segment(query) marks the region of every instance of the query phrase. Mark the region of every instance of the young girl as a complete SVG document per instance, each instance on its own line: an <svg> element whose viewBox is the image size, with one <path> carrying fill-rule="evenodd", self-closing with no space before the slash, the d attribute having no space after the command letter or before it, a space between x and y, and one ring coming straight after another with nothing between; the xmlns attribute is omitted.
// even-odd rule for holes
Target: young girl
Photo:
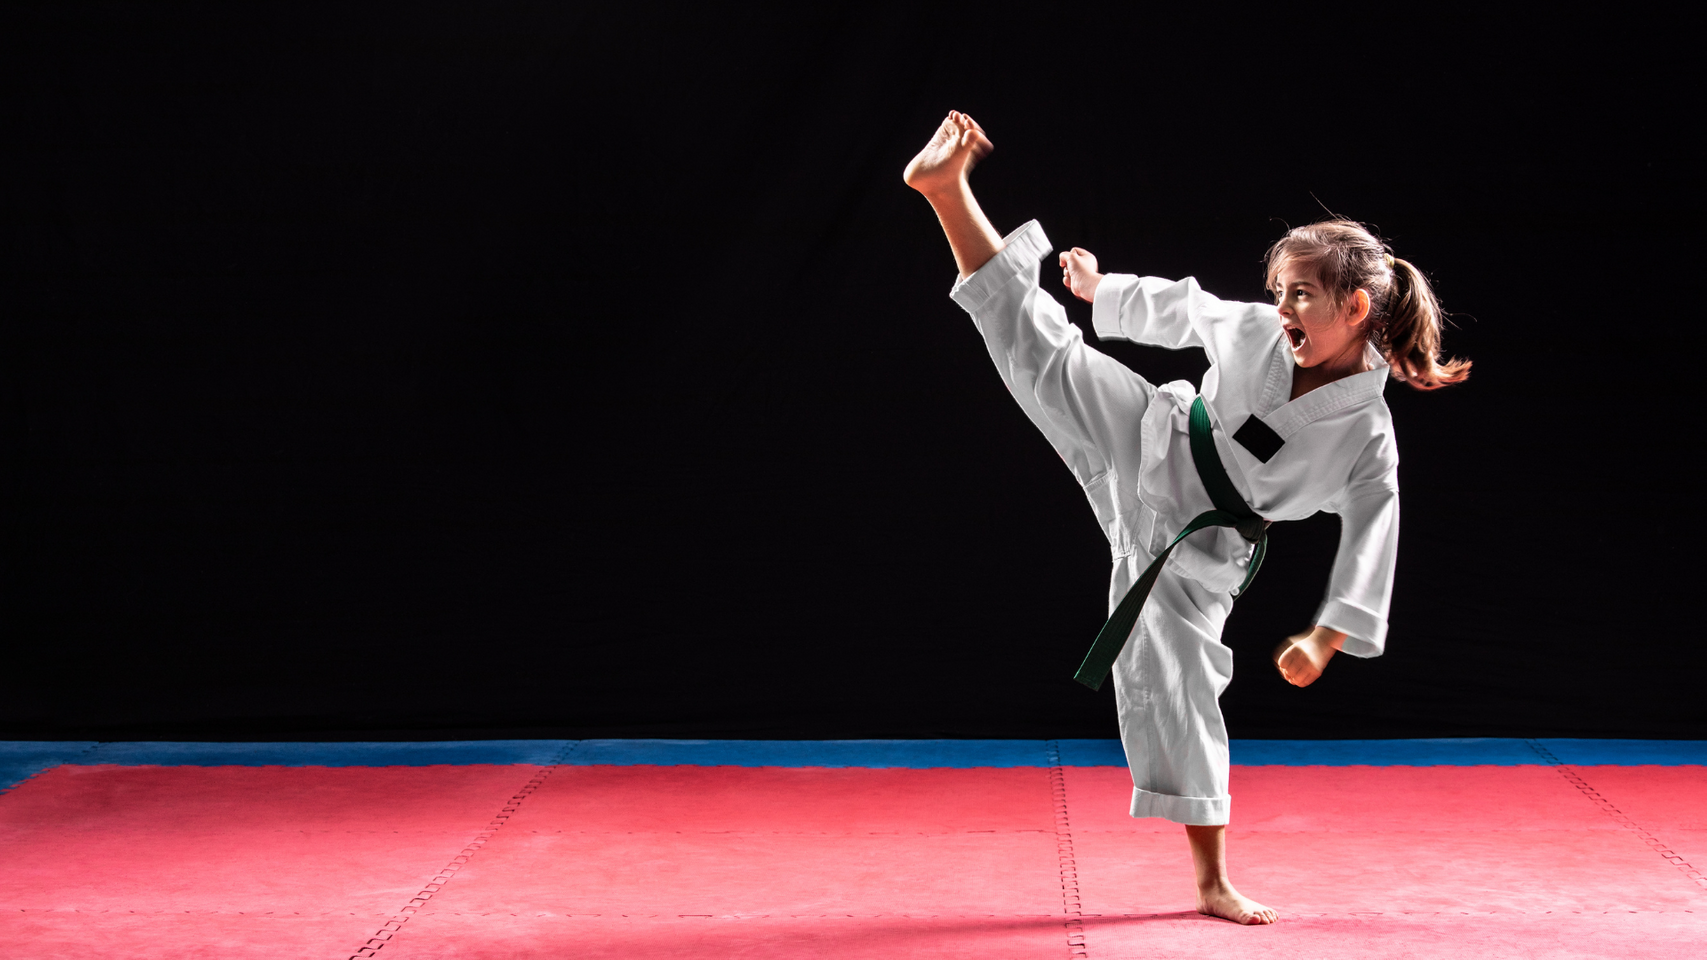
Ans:
<svg viewBox="0 0 1707 960"><path fill-rule="evenodd" d="M1014 398L1055 447L1082 485L1112 548L1111 619L1080 673L1093 686L1113 670L1121 734L1134 784L1131 816L1160 816L1184 825L1196 869L1199 912L1246 924L1273 923L1276 912L1236 892L1225 869L1225 828L1230 812L1228 738L1217 700L1231 678L1232 653L1219 641L1234 595L1255 571L1266 521L1301 519L1323 510L1340 515L1342 535L1327 594L1311 628L1282 642L1273 658L1283 677L1299 687L1314 682L1336 651L1369 658L1383 651L1398 531L1397 451L1383 389L1390 374L1423 391L1466 378L1468 361L1440 361L1440 311L1424 276L1359 225L1341 219L1292 230L1269 250L1266 277L1276 305L1224 302L1201 291L1195 282L1098 273L1096 258L1079 248L1058 255L1064 285L1092 305L1097 335L1174 348L1202 347L1211 362L1200 393L1183 380L1156 387L1085 343L1059 304L1039 287L1037 264L1051 247L1035 220L1002 239L970 193L967 173L994 146L971 117L952 111L903 175L934 206L961 273L950 296L970 313Z"/></svg>

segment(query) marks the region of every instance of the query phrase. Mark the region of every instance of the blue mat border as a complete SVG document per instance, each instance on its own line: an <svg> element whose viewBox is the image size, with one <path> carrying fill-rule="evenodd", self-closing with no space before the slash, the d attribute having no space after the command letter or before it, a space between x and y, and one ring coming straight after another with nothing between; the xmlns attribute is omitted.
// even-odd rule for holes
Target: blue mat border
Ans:
<svg viewBox="0 0 1707 960"><path fill-rule="evenodd" d="M172 742L0 741L0 789L8 788L42 770L61 764L303 766L351 767L495 764L546 764L561 756L565 764L819 767L824 768L1002 768L1050 766L1050 740L843 740L835 741L594 739L407 742L266 742L244 743ZM1707 740L1450 738L1387 740L1232 740L1232 762L1237 765L1502 766L1538 765L1546 762L1531 744L1541 745L1562 763L1578 765L1707 765ZM1064 766L1125 766L1118 740L1065 739L1052 742Z"/></svg>

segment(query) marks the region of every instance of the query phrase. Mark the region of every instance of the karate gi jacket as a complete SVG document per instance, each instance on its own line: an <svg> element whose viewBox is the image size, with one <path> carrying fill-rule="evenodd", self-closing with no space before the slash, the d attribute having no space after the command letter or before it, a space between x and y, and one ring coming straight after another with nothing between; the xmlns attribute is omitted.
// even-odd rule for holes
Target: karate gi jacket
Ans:
<svg viewBox="0 0 1707 960"><path fill-rule="evenodd" d="M1202 347L1211 361L1200 390L1215 428L1214 441L1230 480L1253 511L1271 521L1297 520L1325 510L1341 517L1339 544L1329 583L1313 623L1346 633L1343 652L1365 658L1384 652L1399 525L1398 456L1390 412L1382 396L1389 368L1376 350L1368 348L1372 368L1289 400L1294 363L1274 304L1224 301L1204 292L1192 277L1180 281L1107 273L1096 289L1092 326L1100 339L1121 339L1173 349ZM1009 236L1005 249L972 276L957 283L951 296L972 314L1009 389L1081 481L1118 564L1140 554L1146 564L1195 516L1214 507L1197 475L1189 444L1189 407L1199 391L1183 380L1154 387L1086 344L1059 304L1037 286L1038 261L1053 251L1040 226L1033 220ZM1175 549L1168 567L1216 591L1232 591L1243 580L1251 545L1229 527L1194 532ZM1265 463L1232 436L1254 414L1285 442ZM1011 299L1020 309L1001 309Z"/></svg>

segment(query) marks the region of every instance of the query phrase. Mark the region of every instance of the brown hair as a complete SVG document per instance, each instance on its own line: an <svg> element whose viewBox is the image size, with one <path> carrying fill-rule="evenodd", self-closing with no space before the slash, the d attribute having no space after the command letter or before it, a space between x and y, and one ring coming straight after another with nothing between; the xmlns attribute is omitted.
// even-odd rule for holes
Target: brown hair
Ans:
<svg viewBox="0 0 1707 960"><path fill-rule="evenodd" d="M1369 295L1368 337L1388 363L1394 377L1419 390L1431 390L1467 379L1472 362L1460 358L1441 361L1443 313L1426 277L1413 264L1392 256L1390 247L1362 225L1346 219L1335 219L1290 229L1265 255L1266 285L1271 291L1279 268L1288 260L1310 266L1337 306L1360 288Z"/></svg>

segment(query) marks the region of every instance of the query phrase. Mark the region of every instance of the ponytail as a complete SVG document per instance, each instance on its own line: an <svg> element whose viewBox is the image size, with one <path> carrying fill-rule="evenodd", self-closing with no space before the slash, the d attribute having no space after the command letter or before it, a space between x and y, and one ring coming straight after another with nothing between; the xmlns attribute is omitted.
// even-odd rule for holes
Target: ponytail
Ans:
<svg viewBox="0 0 1707 960"><path fill-rule="evenodd" d="M1441 362L1442 311L1427 279L1414 265L1400 258L1389 258L1392 262L1392 283L1381 317L1372 332L1372 340L1389 364L1395 377L1420 390L1431 390L1467 379L1471 366L1471 361L1455 358Z"/></svg>
<svg viewBox="0 0 1707 960"><path fill-rule="evenodd" d="M1366 290L1370 299L1368 338L1387 362L1394 377L1419 390L1432 390L1467 379L1472 362L1458 358L1441 361L1443 312L1424 274L1409 262L1392 256L1387 245L1361 224L1341 218L1292 229L1271 247L1265 258L1268 287L1272 289L1275 277L1284 261L1296 261L1310 265L1337 305L1359 289Z"/></svg>

